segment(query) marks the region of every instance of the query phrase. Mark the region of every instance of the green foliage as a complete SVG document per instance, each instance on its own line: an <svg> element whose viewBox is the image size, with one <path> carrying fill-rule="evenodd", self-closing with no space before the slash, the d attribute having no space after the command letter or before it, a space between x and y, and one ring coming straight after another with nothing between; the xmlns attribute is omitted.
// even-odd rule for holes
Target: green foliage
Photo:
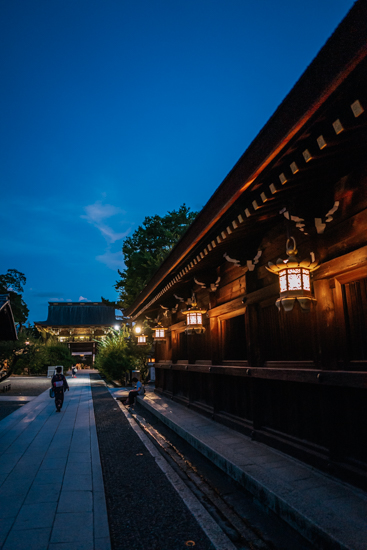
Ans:
<svg viewBox="0 0 367 550"><path fill-rule="evenodd" d="M6 368L8 374L16 374L25 373L30 374L47 373L47 366L59 365L63 365L65 370L71 367L73 360L67 345L60 343L43 344L40 338L35 338L33 334L33 330L28 327L20 334L18 341L0 342L0 364L1 368Z"/></svg>
<svg viewBox="0 0 367 550"><path fill-rule="evenodd" d="M118 272L122 279L116 283L115 287L119 294L120 300L119 307L124 308L130 306L157 270L161 264L195 218L197 213L192 211L184 204L176 211L169 212L164 216L148 216L133 234L125 239L122 249L126 269Z"/></svg>
<svg viewBox="0 0 367 550"><path fill-rule="evenodd" d="M8 269L7 273L0 275L0 294L8 294L10 297L10 302L15 322L22 326L28 318L29 310L22 297L23 288L26 283L26 278L24 274L14 269Z"/></svg>
<svg viewBox="0 0 367 550"><path fill-rule="evenodd" d="M46 366L63 365L65 370L70 369L73 363L73 359L69 349L67 345L62 343L53 343L49 345L47 344L43 346L45 356Z"/></svg>
<svg viewBox="0 0 367 550"><path fill-rule="evenodd" d="M127 373L132 370L139 370L144 364L147 351L146 346L142 351L130 338L129 331L126 326L122 326L121 331L115 331L107 336L103 341L99 343L98 350L94 366L108 378L124 382Z"/></svg>

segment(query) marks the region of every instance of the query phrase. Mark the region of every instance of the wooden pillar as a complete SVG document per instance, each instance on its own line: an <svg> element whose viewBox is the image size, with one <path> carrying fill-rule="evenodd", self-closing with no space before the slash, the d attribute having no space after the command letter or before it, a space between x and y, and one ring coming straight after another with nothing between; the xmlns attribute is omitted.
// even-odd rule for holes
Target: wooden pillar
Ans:
<svg viewBox="0 0 367 550"><path fill-rule="evenodd" d="M257 306L253 304L246 307L245 314L246 341L247 345L247 356L250 367L257 367L262 366L263 360L261 352L259 335L260 331Z"/></svg>
<svg viewBox="0 0 367 550"><path fill-rule="evenodd" d="M196 351L197 342L195 333L191 334L187 334L187 346L188 360L189 364L194 364L197 356Z"/></svg>
<svg viewBox="0 0 367 550"><path fill-rule="evenodd" d="M177 331L171 331L171 345L172 351L171 356L173 364L174 363L176 363L178 358L178 335Z"/></svg>
<svg viewBox="0 0 367 550"><path fill-rule="evenodd" d="M220 321L219 321L218 317L211 317L210 320L210 333L211 355L212 365L217 365L221 364L221 359L220 334L219 325Z"/></svg>
<svg viewBox="0 0 367 550"><path fill-rule="evenodd" d="M330 282L326 279L314 281L314 293L317 300L316 311L316 318L317 356L317 360L321 368L330 369L335 369L337 366L337 349L336 334L335 311L333 296L333 292L330 286Z"/></svg>

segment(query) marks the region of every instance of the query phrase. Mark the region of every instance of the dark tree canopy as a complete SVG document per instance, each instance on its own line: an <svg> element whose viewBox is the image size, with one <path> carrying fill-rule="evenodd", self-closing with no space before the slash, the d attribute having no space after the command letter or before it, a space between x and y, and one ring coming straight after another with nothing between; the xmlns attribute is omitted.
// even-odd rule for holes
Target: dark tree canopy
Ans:
<svg viewBox="0 0 367 550"><path fill-rule="evenodd" d="M184 203L179 209L168 213L162 217L157 215L146 217L143 222L133 234L125 239L122 249L126 269L118 272L121 278L114 286L119 293L121 308L127 308L132 303L152 277L171 250L178 241L195 218L198 213L190 210Z"/></svg>
<svg viewBox="0 0 367 550"><path fill-rule="evenodd" d="M26 278L24 274L14 269L8 269L7 273L0 275L0 294L8 294L10 297L10 302L15 322L21 325L25 323L28 317L29 310L22 297L23 288L26 283Z"/></svg>

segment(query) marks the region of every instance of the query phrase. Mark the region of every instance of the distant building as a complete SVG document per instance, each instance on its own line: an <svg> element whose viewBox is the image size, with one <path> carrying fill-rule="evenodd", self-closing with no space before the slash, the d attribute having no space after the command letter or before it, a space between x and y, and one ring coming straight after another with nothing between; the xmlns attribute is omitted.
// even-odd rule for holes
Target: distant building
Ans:
<svg viewBox="0 0 367 550"><path fill-rule="evenodd" d="M96 346L97 342L103 340L106 336L118 323L115 316L115 309L100 302L69 302L65 303L53 302L49 302L47 320L43 322L36 322L35 326L57 337L58 341L67 343L73 356L79 356L81 360L85 360L88 356L92 356L93 362L96 354Z"/></svg>
<svg viewBox="0 0 367 550"><path fill-rule="evenodd" d="M0 341L17 340L17 332L12 311L9 296L6 294L0 294Z"/></svg>

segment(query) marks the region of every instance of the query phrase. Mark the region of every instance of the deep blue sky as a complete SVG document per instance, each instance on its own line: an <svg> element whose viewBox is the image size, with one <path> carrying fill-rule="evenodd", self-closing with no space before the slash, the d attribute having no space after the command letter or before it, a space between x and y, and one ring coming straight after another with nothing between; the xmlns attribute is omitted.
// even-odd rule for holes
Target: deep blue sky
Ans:
<svg viewBox="0 0 367 550"><path fill-rule="evenodd" d="M30 322L46 320L48 301L117 299L113 286L118 277L117 268L123 268L121 249L123 237L132 232L147 215L163 215L185 203L193 209L201 209L309 64L353 4L352 0L105 0L7 0L0 4L0 109L1 235L0 274L13 267L28 277L24 297L30 309Z"/></svg>

